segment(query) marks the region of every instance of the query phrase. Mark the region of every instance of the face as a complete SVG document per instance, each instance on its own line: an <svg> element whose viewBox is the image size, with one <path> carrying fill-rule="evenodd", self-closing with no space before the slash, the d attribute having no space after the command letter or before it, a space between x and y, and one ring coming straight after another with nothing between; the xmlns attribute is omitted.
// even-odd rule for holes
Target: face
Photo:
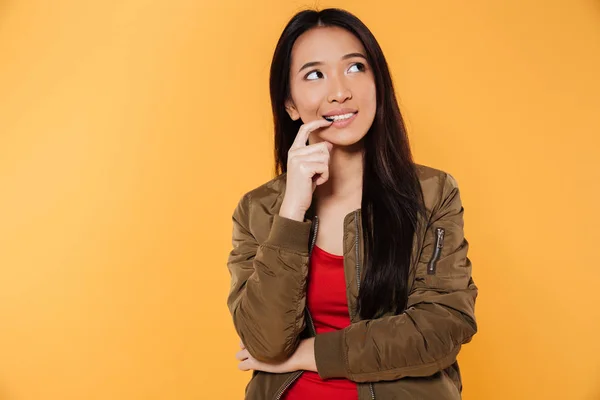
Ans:
<svg viewBox="0 0 600 400"><path fill-rule="evenodd" d="M340 27L317 27L302 34L296 41L292 49L290 80L291 97L286 103L287 112L294 121L300 119L305 123L322 118L335 120L330 126L318 130L310 136L310 143L326 140L337 146L349 146L360 142L371 126L374 119L376 108L376 87L371 67L367 62L365 49L360 41L351 33Z"/></svg>

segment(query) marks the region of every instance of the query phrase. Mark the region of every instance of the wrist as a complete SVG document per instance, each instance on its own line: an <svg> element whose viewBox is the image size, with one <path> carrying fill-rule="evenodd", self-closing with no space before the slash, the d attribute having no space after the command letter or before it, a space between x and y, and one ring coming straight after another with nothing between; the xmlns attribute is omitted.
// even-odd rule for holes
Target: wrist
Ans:
<svg viewBox="0 0 600 400"><path fill-rule="evenodd" d="M306 212L301 209L297 207L292 207L287 204L284 202L281 207L279 213L280 216L290 219L302 222L304 221L304 217Z"/></svg>
<svg viewBox="0 0 600 400"><path fill-rule="evenodd" d="M298 370L301 370L317 372L314 351L314 343L315 339L314 338L310 338L302 340L299 346L298 357L296 366Z"/></svg>

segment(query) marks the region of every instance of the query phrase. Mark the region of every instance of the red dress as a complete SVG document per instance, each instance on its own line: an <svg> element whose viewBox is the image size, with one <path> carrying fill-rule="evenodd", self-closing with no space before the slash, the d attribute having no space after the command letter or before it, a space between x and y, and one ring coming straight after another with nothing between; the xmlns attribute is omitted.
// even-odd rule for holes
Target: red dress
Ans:
<svg viewBox="0 0 600 400"><path fill-rule="evenodd" d="M311 254L308 277L307 298L307 305L312 317L317 334L342 329L350 325L350 318L347 303L345 278L344 274L343 257L329 253L315 245ZM305 371L287 390L281 399L288 400L358 400L357 383L343 378L337 378L322 380L316 372Z"/></svg>

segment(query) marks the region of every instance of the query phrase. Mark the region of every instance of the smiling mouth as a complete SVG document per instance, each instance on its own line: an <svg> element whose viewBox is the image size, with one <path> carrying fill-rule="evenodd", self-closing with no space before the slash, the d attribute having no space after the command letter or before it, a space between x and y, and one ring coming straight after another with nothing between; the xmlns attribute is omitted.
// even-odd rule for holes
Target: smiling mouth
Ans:
<svg viewBox="0 0 600 400"><path fill-rule="evenodd" d="M340 115L330 116L324 116L325 119L331 122L342 121L350 118L356 114L358 112L353 112L355 113L349 113Z"/></svg>

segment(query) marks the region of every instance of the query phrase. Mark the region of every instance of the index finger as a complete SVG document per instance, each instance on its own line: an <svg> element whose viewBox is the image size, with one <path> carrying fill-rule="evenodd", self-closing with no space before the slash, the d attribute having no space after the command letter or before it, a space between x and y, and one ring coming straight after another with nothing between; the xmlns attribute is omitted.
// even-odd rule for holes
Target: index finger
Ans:
<svg viewBox="0 0 600 400"><path fill-rule="evenodd" d="M317 120L311 121L301 126L297 134L291 147L291 149L295 148L304 147L306 146L306 142L310 133L315 130L322 127L329 126L334 121L329 121L323 118Z"/></svg>

